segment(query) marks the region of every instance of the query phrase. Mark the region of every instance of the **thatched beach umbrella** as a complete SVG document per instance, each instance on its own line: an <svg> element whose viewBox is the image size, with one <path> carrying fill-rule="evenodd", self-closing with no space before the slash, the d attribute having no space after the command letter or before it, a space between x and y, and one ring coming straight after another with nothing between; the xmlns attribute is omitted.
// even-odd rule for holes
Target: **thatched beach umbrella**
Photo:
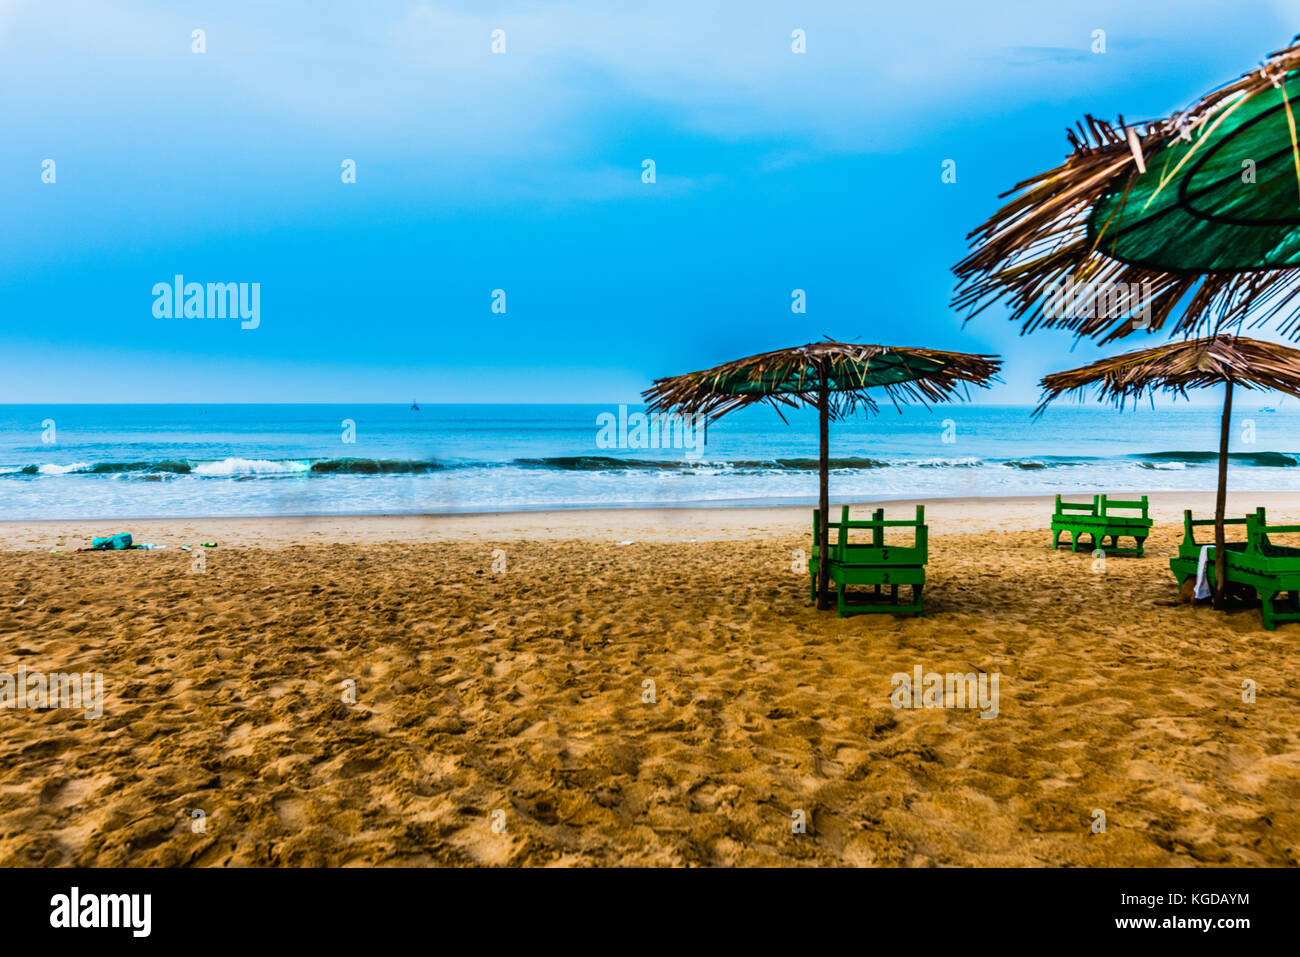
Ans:
<svg viewBox="0 0 1300 957"><path fill-rule="evenodd" d="M1217 333L1248 319L1254 324L1278 319L1283 333L1300 338L1300 146L1296 138L1300 107L1300 44L1293 43L1256 69L1171 117L1141 124L1108 123L1089 116L1066 134L1074 150L1062 165L1018 184L1005 195L1015 197L970 235L974 250L953 269L960 279L953 305L974 315L1001 299L1026 333L1040 327L1064 328L1106 342L1140 329L1159 329L1171 322L1173 334ZM1141 298L1143 315L1135 323L1131 309L1059 309L1060 290L1069 287L1084 296Z"/></svg>
<svg viewBox="0 0 1300 957"><path fill-rule="evenodd" d="M781 414L781 406L814 405L819 411L820 457L820 506L821 524L818 584L818 608L827 608L828 447L829 420L848 417L860 407L873 414L879 408L869 389L879 388L896 407L902 402L942 402L961 397L966 384L987 386L1002 364L996 356L832 341L828 340L739 359L710 369L656 380L643 394L650 411L706 416L705 421L758 402L768 402Z"/></svg>
<svg viewBox="0 0 1300 957"><path fill-rule="evenodd" d="M1222 385L1225 389L1221 426L1215 518L1215 575L1214 606L1221 609L1224 604L1225 571L1224 522L1230 420L1234 385L1249 389L1274 389L1300 398L1300 350L1279 344L1223 335L1170 343L1109 358L1072 370L1050 374L1042 379L1043 397L1034 415L1041 414L1049 402L1070 391L1080 395L1095 387L1098 398L1115 402L1122 410L1127 400L1164 391L1186 397L1187 390Z"/></svg>

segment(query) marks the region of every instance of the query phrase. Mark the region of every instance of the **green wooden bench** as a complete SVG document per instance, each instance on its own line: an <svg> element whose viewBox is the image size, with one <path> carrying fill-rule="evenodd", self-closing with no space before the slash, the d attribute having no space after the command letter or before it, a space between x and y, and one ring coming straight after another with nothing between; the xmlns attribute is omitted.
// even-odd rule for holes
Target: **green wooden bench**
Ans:
<svg viewBox="0 0 1300 957"><path fill-rule="evenodd" d="M1148 500L1146 495L1137 500L1122 500L1103 495L1094 495L1092 502L1067 502L1058 493L1051 523L1054 549L1058 548L1061 533L1071 534L1071 552L1077 551L1081 536L1089 536L1095 549L1103 548L1107 537L1111 540L1110 553L1143 557L1144 543L1154 522L1149 516ZM1120 549L1118 544L1121 537L1132 537L1135 541L1135 549ZM1117 514L1117 510L1140 511L1139 515Z"/></svg>
<svg viewBox="0 0 1300 957"><path fill-rule="evenodd" d="M917 506L915 520L884 520L884 509L877 509L872 520L849 520L849 506L842 506L840 522L828 522L828 531L834 530L828 549L828 576L835 584L839 617L861 613L886 613L922 615L922 595L928 558L928 528L924 520L924 506ZM810 575L810 599L816 601L819 546L820 511L815 508L813 522L813 551L808 563ZM903 546L886 544L884 538L886 528L914 528L914 544ZM855 585L874 586L874 593L865 600L853 600L856 596L846 595L846 588ZM850 531L870 530L870 543L850 541ZM899 600L899 586L910 586L912 601L905 604Z"/></svg>
<svg viewBox="0 0 1300 957"><path fill-rule="evenodd" d="M1300 548L1276 545L1270 541L1269 534L1300 533L1300 525L1268 525L1265 510L1261 508L1244 518L1224 519L1225 526L1246 525L1246 541L1225 542L1225 587L1235 590L1250 590L1259 600L1264 628L1275 631L1278 622L1300 621ZM1216 571L1212 541L1199 543L1194 536L1197 527L1213 529L1214 519L1193 519L1191 510L1184 511L1184 536L1177 555L1170 559L1171 571L1180 584L1195 580L1201 551L1206 545L1211 546L1207 563L1207 580L1212 588L1216 583ZM1284 606L1280 607L1280 595L1290 595Z"/></svg>
<svg viewBox="0 0 1300 957"><path fill-rule="evenodd" d="M1199 528L1207 528L1212 531L1215 524L1213 519L1194 519L1191 510L1184 510L1184 535L1177 554L1169 559L1170 568L1180 586L1196 580L1200 554L1205 545L1213 546L1213 539L1207 542L1197 541L1195 530ZM1243 541L1225 542L1226 562L1230 563L1233 555L1244 550L1247 543ZM1215 580L1214 554L1211 550L1207 566L1207 579L1212 585ZM1224 523L1225 527L1230 526L1245 525L1248 519L1243 518L1225 518Z"/></svg>

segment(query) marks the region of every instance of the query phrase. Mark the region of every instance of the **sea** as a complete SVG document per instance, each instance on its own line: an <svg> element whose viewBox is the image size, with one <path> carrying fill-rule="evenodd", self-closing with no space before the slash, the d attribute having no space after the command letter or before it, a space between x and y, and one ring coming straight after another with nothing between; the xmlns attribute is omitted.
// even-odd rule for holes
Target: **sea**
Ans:
<svg viewBox="0 0 1300 957"><path fill-rule="evenodd" d="M194 517L471 512L622 507L728 507L814 503L818 495L816 411L755 406L710 423L646 420L641 406L425 404L419 407L392 405L0 405L0 519ZM1213 406L1112 407L1062 404L1035 418L1030 407L965 405L896 408L887 403L872 414L861 412L829 427L832 502L914 498L1209 490L1215 485L1221 411ZM1239 401L1231 425L1230 488L1255 491L1300 489L1300 410Z"/></svg>

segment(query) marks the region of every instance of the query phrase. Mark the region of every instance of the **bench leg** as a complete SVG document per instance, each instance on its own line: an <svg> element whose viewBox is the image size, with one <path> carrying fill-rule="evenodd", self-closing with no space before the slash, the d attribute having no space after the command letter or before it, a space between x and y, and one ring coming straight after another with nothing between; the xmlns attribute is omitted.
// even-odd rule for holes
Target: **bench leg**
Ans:
<svg viewBox="0 0 1300 957"><path fill-rule="evenodd" d="M1071 553L1077 552L1079 533L1076 531L1071 531Z"/></svg>
<svg viewBox="0 0 1300 957"><path fill-rule="evenodd" d="M1145 537L1139 537L1135 539L1136 543L1136 554L1138 558L1144 557L1144 551L1143 553Z"/></svg>
<svg viewBox="0 0 1300 957"><path fill-rule="evenodd" d="M912 588L913 603L916 608L915 614L919 616L923 615L922 597L923 585L913 585Z"/></svg>
<svg viewBox="0 0 1300 957"><path fill-rule="evenodd" d="M1273 602L1279 593L1274 592L1267 595L1260 593L1261 605L1261 615L1265 629L1272 631L1276 629L1276 621L1274 614Z"/></svg>
<svg viewBox="0 0 1300 957"><path fill-rule="evenodd" d="M838 617L842 618L846 617L845 587L837 582L837 605Z"/></svg>

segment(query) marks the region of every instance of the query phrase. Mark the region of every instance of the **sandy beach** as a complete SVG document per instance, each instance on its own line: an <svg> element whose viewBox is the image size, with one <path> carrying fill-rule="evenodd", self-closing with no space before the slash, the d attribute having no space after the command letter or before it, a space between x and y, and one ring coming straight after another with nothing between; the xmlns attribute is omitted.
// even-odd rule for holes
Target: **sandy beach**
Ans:
<svg viewBox="0 0 1300 957"><path fill-rule="evenodd" d="M1050 551L1049 498L926 501L932 541L923 619L823 614L810 607L799 555L811 542L809 508L562 511L479 515L0 523L0 672L102 672L105 715L94 720L73 709L5 710L0 747L0 865L140 866L432 865L1293 866L1300 864L1300 625L1265 631L1251 608L1223 614L1181 603L1166 560L1177 544L1183 507L1209 514L1210 493L1153 495L1156 524L1144 560ZM1001 699L996 719L968 709L897 709L891 705L891 675L924 671L998 673ZM1300 493L1231 493L1230 514L1266 505L1273 520L1300 522ZM71 550L116 530L167 549L89 554ZM179 545L209 541L200 572ZM1243 680L1257 685L1257 701L1243 702Z"/></svg>

